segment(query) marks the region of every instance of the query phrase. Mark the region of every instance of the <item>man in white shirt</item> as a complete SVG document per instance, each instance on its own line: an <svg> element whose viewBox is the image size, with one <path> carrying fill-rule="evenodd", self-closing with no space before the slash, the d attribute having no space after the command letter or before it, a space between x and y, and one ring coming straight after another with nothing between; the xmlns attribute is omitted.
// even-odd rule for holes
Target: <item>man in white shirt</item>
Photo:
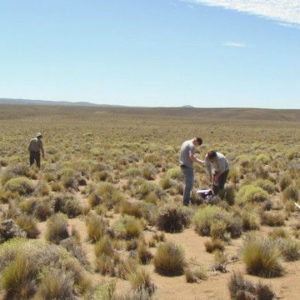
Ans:
<svg viewBox="0 0 300 300"><path fill-rule="evenodd" d="M193 163L195 162L199 164L201 164L204 162L194 156L195 150L196 147L201 145L203 140L199 137L186 141L184 142L183 143L181 147L179 163L185 178L185 187L184 191L183 204L187 206L189 205L190 199L190 193L192 189L194 181L194 176Z"/></svg>
<svg viewBox="0 0 300 300"><path fill-rule="evenodd" d="M229 166L228 161L224 155L220 153L213 150L208 152L205 158L205 164L206 168L211 180L214 193L216 196L222 189L223 191L224 187L229 171Z"/></svg>

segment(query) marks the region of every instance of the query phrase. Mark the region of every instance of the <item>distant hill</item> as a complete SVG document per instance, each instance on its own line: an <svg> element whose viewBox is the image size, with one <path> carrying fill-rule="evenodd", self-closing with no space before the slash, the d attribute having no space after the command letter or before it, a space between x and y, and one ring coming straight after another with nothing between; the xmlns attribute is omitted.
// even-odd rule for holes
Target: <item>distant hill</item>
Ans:
<svg viewBox="0 0 300 300"><path fill-rule="evenodd" d="M192 119L206 119L214 120L218 119L227 120L264 120L277 121L300 122L300 109L270 109L248 108L198 108L188 105L181 107L133 107L113 105L99 104L88 102L76 102L58 101L36 100L18 99L0 98L0 105L12 107L13 106L25 106L32 109L38 109L44 107L43 111L50 113L50 110L45 108L50 105L56 112L56 106L61 113L66 112L62 107L73 107L72 111L78 109L83 112L86 111L98 114L97 113L105 111L110 112L114 112L122 114L145 116L162 116L172 118L180 117ZM5 117L5 112L2 110L2 117ZM30 110L26 110L26 113L31 114ZM1 107L0 109L0 116L1 114Z"/></svg>
<svg viewBox="0 0 300 300"><path fill-rule="evenodd" d="M96 106L98 105L88 102L77 102L57 101L37 100L18 99L2 98L0 98L0 104L22 105L38 105L57 106Z"/></svg>
<svg viewBox="0 0 300 300"><path fill-rule="evenodd" d="M18 99L4 98L0 98L0 104L22 105L36 105L55 106L83 106L90 107L100 106L109 107L113 105L100 104L100 105L94 103L88 102L76 102L62 101L58 101L38 100Z"/></svg>

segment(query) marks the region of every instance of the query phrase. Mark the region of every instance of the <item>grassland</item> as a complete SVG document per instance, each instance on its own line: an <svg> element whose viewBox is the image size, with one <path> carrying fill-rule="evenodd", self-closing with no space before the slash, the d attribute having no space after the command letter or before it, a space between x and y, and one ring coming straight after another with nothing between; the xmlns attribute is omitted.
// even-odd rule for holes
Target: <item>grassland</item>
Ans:
<svg viewBox="0 0 300 300"><path fill-rule="evenodd" d="M1 298L10 299L168 299L264 299L272 299L273 292L282 299L296 299L300 292L300 251L299 244L300 230L299 213L293 203L300 201L300 111L268 110L165 108L155 109L131 108L19 106L0 105L0 239ZM229 160L231 169L226 190L220 197L216 205L207 206L196 195L192 194L193 206L182 208L183 177L178 166L178 155L181 142L199 135L205 140L197 155L202 159L208 150L215 149L225 154ZM41 169L28 167L28 141L39 131L43 133L46 156ZM195 170L195 189L209 187L209 182L204 169L197 166ZM7 223L14 228L7 233Z"/></svg>

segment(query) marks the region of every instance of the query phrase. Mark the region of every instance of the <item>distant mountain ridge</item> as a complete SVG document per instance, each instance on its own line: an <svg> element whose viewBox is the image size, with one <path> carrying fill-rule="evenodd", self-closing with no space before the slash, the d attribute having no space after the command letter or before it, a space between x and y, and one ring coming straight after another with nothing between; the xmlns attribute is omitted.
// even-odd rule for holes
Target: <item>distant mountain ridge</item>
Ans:
<svg viewBox="0 0 300 300"><path fill-rule="evenodd" d="M113 106L115 105L97 104L90 102L86 102L82 101L78 102L60 101L40 100L19 99L11 98L0 98L0 104L22 105L36 105L55 106L89 106L87 107L96 106L103 106L108 107Z"/></svg>
<svg viewBox="0 0 300 300"><path fill-rule="evenodd" d="M4 106L15 106L22 105L32 109L34 108L41 109L43 111L48 111L47 106L53 109L53 113L58 110L62 112L66 109L71 110L71 109L90 112L97 113L105 111L131 115L148 116L163 116L167 118L180 117L191 118L210 119L219 120L217 119L228 120L252 120L256 121L263 120L277 121L300 122L300 109L274 109L252 108L201 108L188 105L180 107L133 107L117 105L97 104L83 101L79 102L56 101L38 100L0 98L0 105L2 105L2 110L0 106L0 116L5 117L5 113Z"/></svg>

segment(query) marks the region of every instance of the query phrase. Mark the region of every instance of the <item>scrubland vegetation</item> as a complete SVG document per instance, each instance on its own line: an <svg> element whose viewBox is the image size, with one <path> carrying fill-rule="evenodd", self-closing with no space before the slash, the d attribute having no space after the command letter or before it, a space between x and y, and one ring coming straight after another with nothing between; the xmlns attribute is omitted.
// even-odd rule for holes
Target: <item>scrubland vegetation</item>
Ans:
<svg viewBox="0 0 300 300"><path fill-rule="evenodd" d="M204 290L210 289L217 294L219 285L228 285L227 295L216 294L215 299L274 299L276 294L286 299L275 277L299 279L299 268L291 272L292 265L300 266L300 221L295 202L300 204L300 126L296 121L257 120L250 114L251 120L230 119L212 112L207 116L197 110L187 109L72 108L54 107L17 107L1 105L0 118L0 253L1 297L9 299L165 299L170 295L175 299L195 299L189 292L191 285L201 299L209 299ZM193 191L191 207L182 207L183 177L177 161L182 141L200 135L204 141L197 155L202 159L208 150L215 149L225 154L230 163L230 175L225 189L212 205L205 204ZM43 133L46 156L40 171L36 167L28 168L28 141L38 130ZM195 166L195 188L209 188L209 181L203 167Z"/></svg>

